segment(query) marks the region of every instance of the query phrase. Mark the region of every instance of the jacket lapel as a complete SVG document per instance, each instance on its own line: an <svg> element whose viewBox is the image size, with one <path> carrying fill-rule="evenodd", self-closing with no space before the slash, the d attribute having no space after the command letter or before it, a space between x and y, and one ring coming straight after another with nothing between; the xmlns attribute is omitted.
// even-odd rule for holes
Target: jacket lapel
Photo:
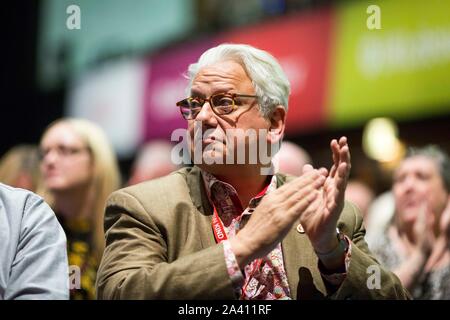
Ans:
<svg viewBox="0 0 450 320"><path fill-rule="evenodd" d="M207 248L215 245L216 244L212 230L211 222L212 218L213 209L208 199L203 180L201 176L201 170L195 166L188 170L186 176L186 180L192 201L195 207L195 213L197 218L198 226L200 231L198 236L199 236L201 242L202 248Z"/></svg>
<svg viewBox="0 0 450 320"><path fill-rule="evenodd" d="M289 285L292 299L320 299L325 297L326 291L324 283L318 269L318 259L306 234L297 231L298 222L294 224L282 242L282 247L284 264L287 275ZM287 177L283 175L277 174L277 183L278 187L292 180L295 177Z"/></svg>
<svg viewBox="0 0 450 320"><path fill-rule="evenodd" d="M284 264L287 275L289 285L292 299L323 299L326 292L325 286L319 271L318 268L318 260L315 254L308 238L306 234L301 234L296 230L297 224L294 224L293 228L292 228L282 242L282 247Z"/></svg>

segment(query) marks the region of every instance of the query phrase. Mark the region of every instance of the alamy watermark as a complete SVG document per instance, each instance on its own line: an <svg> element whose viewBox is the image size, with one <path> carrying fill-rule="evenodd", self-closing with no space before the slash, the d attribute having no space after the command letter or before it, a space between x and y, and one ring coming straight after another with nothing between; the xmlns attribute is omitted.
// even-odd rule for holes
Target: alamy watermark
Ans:
<svg viewBox="0 0 450 320"><path fill-rule="evenodd" d="M366 21L366 25L369 30L379 30L382 28L381 25L381 8L377 5L369 5L366 10L366 13L370 15L369 16Z"/></svg>
<svg viewBox="0 0 450 320"><path fill-rule="evenodd" d="M69 290L81 289L81 271L79 266L75 265L70 265L68 270L69 274L68 284Z"/></svg>
<svg viewBox="0 0 450 320"><path fill-rule="evenodd" d="M277 166L272 161L272 157L280 149L280 143L269 143L268 137L276 133L266 129L241 129L239 128L227 129L224 134L217 134L217 130L211 128L204 131L200 122L196 122L192 131L185 129L177 129L172 132L171 141L179 142L172 148L171 158L172 162L177 165L204 164L208 165L219 164L235 165L250 164L259 164L261 167L261 175L272 175Z"/></svg>
<svg viewBox="0 0 450 320"><path fill-rule="evenodd" d="M370 265L367 269L366 271L369 276L368 277L366 283L368 289L371 290L377 289L381 289L381 273L380 266L378 265Z"/></svg>
<svg viewBox="0 0 450 320"><path fill-rule="evenodd" d="M67 29L72 30L77 30L81 29L81 10L79 6L77 5L72 5L74 4L70 5L66 8L66 13L69 15L66 20L66 25Z"/></svg>

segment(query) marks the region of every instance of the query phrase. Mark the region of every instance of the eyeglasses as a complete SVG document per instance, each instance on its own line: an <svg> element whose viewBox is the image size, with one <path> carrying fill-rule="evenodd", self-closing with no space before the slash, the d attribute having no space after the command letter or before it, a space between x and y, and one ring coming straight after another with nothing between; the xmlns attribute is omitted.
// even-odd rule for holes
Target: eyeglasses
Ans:
<svg viewBox="0 0 450 320"><path fill-rule="evenodd" d="M89 151L90 153L90 148L88 147L73 147L62 145L57 145L57 146L50 148L41 148L39 151L39 157L42 161L52 150L55 150L58 156L67 157L80 153L85 150Z"/></svg>
<svg viewBox="0 0 450 320"><path fill-rule="evenodd" d="M241 101L235 98L258 98L258 96L254 95L239 94L235 93L231 94L227 93L219 93L213 95L206 99L201 98L197 97L189 97L178 102L176 104L180 109L180 111L184 119L189 120L195 119L198 114L203 106L205 102L209 102L214 113L218 115L225 115L229 114L235 110L241 105Z"/></svg>

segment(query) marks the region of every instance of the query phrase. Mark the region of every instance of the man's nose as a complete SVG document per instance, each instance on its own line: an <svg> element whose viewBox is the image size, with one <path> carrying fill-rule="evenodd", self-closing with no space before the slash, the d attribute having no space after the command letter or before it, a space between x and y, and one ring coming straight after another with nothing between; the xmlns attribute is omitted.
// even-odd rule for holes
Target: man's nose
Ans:
<svg viewBox="0 0 450 320"><path fill-rule="evenodd" d="M213 123L217 123L214 111L213 112L212 107L208 101L205 101L200 111L197 115L195 119L197 121L202 121L202 123L210 124L211 125Z"/></svg>

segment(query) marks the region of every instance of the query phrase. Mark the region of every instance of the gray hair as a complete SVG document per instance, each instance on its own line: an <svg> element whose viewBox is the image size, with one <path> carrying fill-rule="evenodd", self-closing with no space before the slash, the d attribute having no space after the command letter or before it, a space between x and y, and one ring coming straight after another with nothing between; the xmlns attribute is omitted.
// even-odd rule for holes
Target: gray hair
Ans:
<svg viewBox="0 0 450 320"><path fill-rule="evenodd" d="M206 51L202 54L197 62L190 65L187 72L187 77L190 81L187 89L189 95L194 78L202 67L219 62L230 60L237 62L244 68L251 80L259 99L260 111L264 117L268 118L274 110L276 106L280 105L284 107L287 112L288 108L288 99L290 92L290 85L286 75L278 62L272 55L267 52L248 45L240 44L222 44Z"/></svg>
<svg viewBox="0 0 450 320"><path fill-rule="evenodd" d="M429 145L419 148L413 147L409 148L405 157L405 159L417 156L421 156L429 158L435 161L437 165L442 179L447 192L450 192L450 161L449 157L446 152L436 145Z"/></svg>

